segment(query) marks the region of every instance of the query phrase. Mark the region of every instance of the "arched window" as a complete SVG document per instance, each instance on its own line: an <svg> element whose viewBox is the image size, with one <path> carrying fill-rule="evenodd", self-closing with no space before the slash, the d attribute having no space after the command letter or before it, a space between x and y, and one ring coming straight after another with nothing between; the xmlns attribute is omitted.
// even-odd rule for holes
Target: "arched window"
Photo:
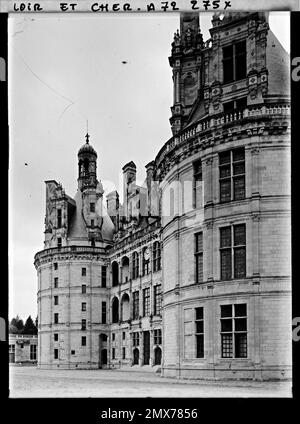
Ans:
<svg viewBox="0 0 300 424"><path fill-rule="evenodd" d="M161 268L161 251L160 242L156 241L153 245L153 271L155 272L160 270Z"/></svg>
<svg viewBox="0 0 300 424"><path fill-rule="evenodd" d="M139 256L137 252L134 252L133 255L132 260L133 258L132 267L132 278L134 279L138 278L139 274Z"/></svg>
<svg viewBox="0 0 300 424"><path fill-rule="evenodd" d="M145 247L143 250L143 276L148 275L150 270L150 252L148 247Z"/></svg>
<svg viewBox="0 0 300 424"><path fill-rule="evenodd" d="M122 321L126 321L130 319L130 302L129 295L126 293L124 293L121 300L121 319Z"/></svg>
<svg viewBox="0 0 300 424"><path fill-rule="evenodd" d="M119 301L117 297L114 297L112 301L112 323L118 323L119 321Z"/></svg>
<svg viewBox="0 0 300 424"><path fill-rule="evenodd" d="M119 268L118 263L114 261L112 264L112 286L117 286L119 282Z"/></svg>
<svg viewBox="0 0 300 424"><path fill-rule="evenodd" d="M122 259L122 282L124 283L128 281L129 281L129 258L126 256L125 255Z"/></svg>

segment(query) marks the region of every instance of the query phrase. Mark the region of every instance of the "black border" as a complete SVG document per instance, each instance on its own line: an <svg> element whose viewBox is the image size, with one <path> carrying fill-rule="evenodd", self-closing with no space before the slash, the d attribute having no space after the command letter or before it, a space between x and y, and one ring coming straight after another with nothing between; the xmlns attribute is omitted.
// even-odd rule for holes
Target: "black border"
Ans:
<svg viewBox="0 0 300 424"><path fill-rule="evenodd" d="M116 410L125 409L133 409L141 412L146 408L198 408L198 418L194 420L184 420L184 422L200 422L208 419L213 421L218 417L232 420L253 419L257 420L263 411L268 414L268 420L279 416L280 412L287 418L294 408L299 398L299 372L300 342L293 342L293 399L260 399L256 398L246 399L220 398L135 398L51 399L8 399L8 327L7 330L7 342L0 342L0 377L2 400L6 399L5 406L6 411L1 408L2 416L7 412L9 421L28 422L32 423L47 420L56 423L65 422L81 422L91 424L105 422L121 422L117 420L101 420L99 414L102 409L112 408ZM299 209L297 198L297 193L299 174L299 166L298 162L299 154L299 119L298 104L300 97L300 81L296 82L291 79L292 125L292 148L291 152L292 164L292 272L293 280L292 287L293 291L292 312L292 317L300 317L299 293L298 270L297 263L298 257L296 249L298 238L299 221L298 223ZM8 159L8 75L6 74L6 83L0 82L0 109L2 121L1 132L1 152L4 163L4 157ZM300 12L291 12L291 71L293 58L300 57L300 46L298 30L300 26ZM5 58L7 64L7 34L8 14L0 14L0 57ZM1 315L7 319L8 315L8 279L1 282L1 293L0 297ZM8 196L8 176L7 169L2 162L1 172L2 176L2 194ZM2 208L3 215L2 222L2 248L5 244L3 238L7 237L5 222L8 222L8 209ZM146 422L151 421L140 417L132 422ZM6 262L6 251L2 256L2 260ZM3 269L8 270L8 265L4 264ZM157 421L173 421L166 419ZM41 407L43 412L38 412Z"/></svg>

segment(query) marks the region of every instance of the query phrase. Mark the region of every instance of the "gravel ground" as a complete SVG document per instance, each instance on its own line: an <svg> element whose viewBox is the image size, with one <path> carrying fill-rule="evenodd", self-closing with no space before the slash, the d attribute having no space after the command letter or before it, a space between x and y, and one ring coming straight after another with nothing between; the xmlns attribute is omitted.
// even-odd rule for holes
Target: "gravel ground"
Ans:
<svg viewBox="0 0 300 424"><path fill-rule="evenodd" d="M242 381L238 382L232 381L217 382L213 381L179 380L168 378L163 378L156 374L147 372L136 372L112 370L41 370L35 367L22 367L10 366L10 398L39 398L102 397L183 397L187 398L202 397L291 397L291 382L264 382Z"/></svg>

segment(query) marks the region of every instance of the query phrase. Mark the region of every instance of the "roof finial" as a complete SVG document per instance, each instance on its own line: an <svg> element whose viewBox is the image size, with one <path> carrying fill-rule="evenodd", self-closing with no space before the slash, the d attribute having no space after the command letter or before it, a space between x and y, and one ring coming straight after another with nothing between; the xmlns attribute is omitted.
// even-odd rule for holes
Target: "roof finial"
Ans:
<svg viewBox="0 0 300 424"><path fill-rule="evenodd" d="M86 142L88 145L90 136L88 133L88 119L87 121L87 133L85 137L86 137Z"/></svg>

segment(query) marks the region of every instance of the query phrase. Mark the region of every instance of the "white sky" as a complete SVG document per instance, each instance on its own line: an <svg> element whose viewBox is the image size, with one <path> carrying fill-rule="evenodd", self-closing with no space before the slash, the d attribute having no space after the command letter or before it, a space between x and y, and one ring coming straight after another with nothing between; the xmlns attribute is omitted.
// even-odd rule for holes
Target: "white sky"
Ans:
<svg viewBox="0 0 300 424"><path fill-rule="evenodd" d="M34 254L43 248L45 205L45 180L54 179L61 183L69 196L74 196L77 188L77 152L85 140L87 118L89 123L90 142L98 153L98 179L102 180L106 193L116 188L121 195L120 180L122 166L132 159L137 164L137 178L141 184L145 176L145 165L154 158L160 148L171 136L169 120L172 101L172 73L168 61L174 33L179 26L179 14L167 14L102 16L89 14L82 15L14 15L9 18L9 114L10 136L10 223L9 232L10 280L9 313L10 319L17 314L25 320L30 313L34 319L37 314L36 296L37 288L37 278L33 262ZM270 16L270 27L289 53L289 13L273 12ZM212 14L207 13L200 16L202 32L206 41Z"/></svg>

